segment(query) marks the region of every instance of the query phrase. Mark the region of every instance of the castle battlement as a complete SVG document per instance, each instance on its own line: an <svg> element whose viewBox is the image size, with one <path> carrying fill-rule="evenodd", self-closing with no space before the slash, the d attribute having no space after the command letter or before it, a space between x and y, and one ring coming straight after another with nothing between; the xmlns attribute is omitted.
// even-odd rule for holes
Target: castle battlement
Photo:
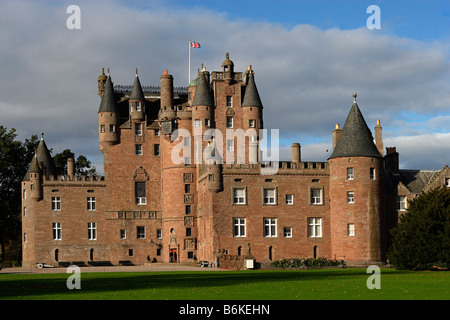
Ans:
<svg viewBox="0 0 450 320"><path fill-rule="evenodd" d="M61 175L53 176L53 175L49 177L48 178L44 176L43 179L43 184L45 185L49 183L59 182L63 182L69 184L84 184L89 181L89 184L95 184L104 185L105 183L105 177L103 176L99 176L77 175Z"/></svg>

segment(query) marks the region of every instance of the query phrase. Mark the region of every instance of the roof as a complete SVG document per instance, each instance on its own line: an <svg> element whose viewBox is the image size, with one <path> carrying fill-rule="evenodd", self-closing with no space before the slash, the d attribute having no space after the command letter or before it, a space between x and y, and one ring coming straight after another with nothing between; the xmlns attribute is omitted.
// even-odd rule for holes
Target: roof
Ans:
<svg viewBox="0 0 450 320"><path fill-rule="evenodd" d="M399 170L400 178L401 182L413 193L417 194L421 192L431 180L434 176L440 170L407 170L403 169Z"/></svg>
<svg viewBox="0 0 450 320"><path fill-rule="evenodd" d="M23 180L30 181L30 173L39 173L42 171L39 167L39 162L45 167L45 171L47 179L51 176L57 174L56 167L48 149L42 137L41 140L36 150L32 160Z"/></svg>
<svg viewBox="0 0 450 320"><path fill-rule="evenodd" d="M118 112L118 109L114 93L113 83L112 85L111 77L108 75L106 80L105 87L103 93L102 98L98 112Z"/></svg>
<svg viewBox="0 0 450 320"><path fill-rule="evenodd" d="M140 82L138 75L136 73L136 75L132 89L129 100L130 99L133 100L145 100L145 98Z"/></svg>
<svg viewBox="0 0 450 320"><path fill-rule="evenodd" d="M213 106L214 104L212 94L209 86L207 83L203 72L200 72L199 75L198 79L199 79L192 105L193 106Z"/></svg>
<svg viewBox="0 0 450 320"><path fill-rule="evenodd" d="M352 106L343 128L343 130L337 142L333 152L329 159L340 157L353 157L357 156L370 157L375 157L379 158L382 157L375 145L373 141L373 137L371 132L367 125L355 100ZM354 96L356 101L356 95L355 96Z"/></svg>
<svg viewBox="0 0 450 320"><path fill-rule="evenodd" d="M248 82L246 88L242 105L244 107L262 107L262 105L258 91L254 80L253 74L251 71L249 74Z"/></svg>

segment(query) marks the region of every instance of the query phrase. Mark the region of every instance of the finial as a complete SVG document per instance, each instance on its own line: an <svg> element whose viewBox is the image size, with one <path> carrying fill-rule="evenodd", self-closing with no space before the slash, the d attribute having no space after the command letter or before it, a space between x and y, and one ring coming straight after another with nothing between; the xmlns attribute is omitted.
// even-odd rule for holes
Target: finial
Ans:
<svg viewBox="0 0 450 320"><path fill-rule="evenodd" d="M105 75L104 70L104 68L102 68L102 75Z"/></svg>
<svg viewBox="0 0 450 320"><path fill-rule="evenodd" d="M136 77L138 77L138 68L136 68Z"/></svg>
<svg viewBox="0 0 450 320"><path fill-rule="evenodd" d="M229 60L229 52L227 52L226 55L226 59Z"/></svg>
<svg viewBox="0 0 450 320"><path fill-rule="evenodd" d="M355 91L352 95L354 99L354 103L356 103L356 100L357 94Z"/></svg>
<svg viewBox="0 0 450 320"><path fill-rule="evenodd" d="M108 67L107 71L107 75L110 76L110 69Z"/></svg>
<svg viewBox="0 0 450 320"><path fill-rule="evenodd" d="M44 132L41 132L41 140L44 140Z"/></svg>

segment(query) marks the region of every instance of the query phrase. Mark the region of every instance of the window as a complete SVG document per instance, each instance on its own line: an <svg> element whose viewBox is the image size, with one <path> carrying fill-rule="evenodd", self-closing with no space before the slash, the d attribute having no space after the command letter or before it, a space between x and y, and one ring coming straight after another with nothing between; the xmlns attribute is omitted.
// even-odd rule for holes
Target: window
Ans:
<svg viewBox="0 0 450 320"><path fill-rule="evenodd" d="M190 157L186 157L184 158L185 166L190 166L191 162L191 161Z"/></svg>
<svg viewBox="0 0 450 320"><path fill-rule="evenodd" d="M233 204L245 204L245 190L244 188L241 188L237 189L233 189Z"/></svg>
<svg viewBox="0 0 450 320"><path fill-rule="evenodd" d="M142 123L135 123L135 135L138 136L142 136Z"/></svg>
<svg viewBox="0 0 450 320"><path fill-rule="evenodd" d="M27 242L27 233L25 232L23 236L24 243L25 242Z"/></svg>
<svg viewBox="0 0 450 320"><path fill-rule="evenodd" d="M157 229L157 239L162 239L162 229Z"/></svg>
<svg viewBox="0 0 450 320"><path fill-rule="evenodd" d="M160 130L155 130L154 133L155 136L160 136Z"/></svg>
<svg viewBox="0 0 450 320"><path fill-rule="evenodd" d="M352 168L347 168L347 180L354 180L354 169Z"/></svg>
<svg viewBox="0 0 450 320"><path fill-rule="evenodd" d="M190 137L184 137L183 139L184 145L185 147L189 147L190 145Z"/></svg>
<svg viewBox="0 0 450 320"><path fill-rule="evenodd" d="M103 133L105 132L105 125L101 125L100 128L100 132Z"/></svg>
<svg viewBox="0 0 450 320"><path fill-rule="evenodd" d="M200 127L201 125L201 120L199 119L195 119L194 122L195 127Z"/></svg>
<svg viewBox="0 0 450 320"><path fill-rule="evenodd" d="M293 195L291 194L286 194L286 205L293 205Z"/></svg>
<svg viewBox="0 0 450 320"><path fill-rule="evenodd" d="M264 218L264 237L276 237L277 235L276 231L277 223L277 219L273 218Z"/></svg>
<svg viewBox="0 0 450 320"><path fill-rule="evenodd" d="M190 193L191 191L191 185L189 184L185 184L185 193Z"/></svg>
<svg viewBox="0 0 450 320"><path fill-rule="evenodd" d="M210 125L210 120L209 119L205 119L205 127L209 127Z"/></svg>
<svg viewBox="0 0 450 320"><path fill-rule="evenodd" d="M52 197L52 210L55 211L60 211L61 209L61 202L60 197Z"/></svg>
<svg viewBox="0 0 450 320"><path fill-rule="evenodd" d="M445 185L446 187L450 187L450 178L445 178Z"/></svg>
<svg viewBox="0 0 450 320"><path fill-rule="evenodd" d="M283 228L284 232L284 237L287 238L291 238L292 236L292 227L285 227Z"/></svg>
<svg viewBox="0 0 450 320"><path fill-rule="evenodd" d="M142 155L143 153L142 149L142 145L140 144L136 144L135 147L135 154L138 155Z"/></svg>
<svg viewBox="0 0 450 320"><path fill-rule="evenodd" d="M154 155L156 156L160 156L160 144L154 144Z"/></svg>
<svg viewBox="0 0 450 320"><path fill-rule="evenodd" d="M186 205L185 208L185 214L190 214L191 212L191 205Z"/></svg>
<svg viewBox="0 0 450 320"><path fill-rule="evenodd" d="M208 174L208 181L214 181L214 174Z"/></svg>
<svg viewBox="0 0 450 320"><path fill-rule="evenodd" d="M226 127L229 128L233 128L233 117L227 117L226 120Z"/></svg>
<svg viewBox="0 0 450 320"><path fill-rule="evenodd" d="M276 193L275 189L264 189L264 204L271 204L271 205L275 204L275 193Z"/></svg>
<svg viewBox="0 0 450 320"><path fill-rule="evenodd" d="M27 213L26 211L26 207L23 207L23 216L26 217Z"/></svg>
<svg viewBox="0 0 450 320"><path fill-rule="evenodd" d="M311 204L318 205L318 204L322 204L322 189L311 189L310 193L311 199Z"/></svg>
<svg viewBox="0 0 450 320"><path fill-rule="evenodd" d="M232 107L232 96L226 96L226 101L227 107Z"/></svg>
<svg viewBox="0 0 450 320"><path fill-rule="evenodd" d="M94 222L90 223L88 223L88 240L96 240L96 223Z"/></svg>
<svg viewBox="0 0 450 320"><path fill-rule="evenodd" d="M115 131L115 125L111 124L110 123L109 128L110 133L114 133Z"/></svg>
<svg viewBox="0 0 450 320"><path fill-rule="evenodd" d="M398 196L397 199L397 211L406 211L407 203L406 196Z"/></svg>
<svg viewBox="0 0 450 320"><path fill-rule="evenodd" d="M186 237L190 237L192 233L191 230L191 228L186 228Z"/></svg>
<svg viewBox="0 0 450 320"><path fill-rule="evenodd" d="M135 182L135 190L136 204L139 205L146 205L146 186L145 182Z"/></svg>
<svg viewBox="0 0 450 320"><path fill-rule="evenodd" d="M322 218L308 218L308 237L322 237Z"/></svg>
<svg viewBox="0 0 450 320"><path fill-rule="evenodd" d="M95 197L87 197L87 210L90 211L95 211L96 209L96 201Z"/></svg>
<svg viewBox="0 0 450 320"><path fill-rule="evenodd" d="M370 178L371 180L375 180L375 168L370 168Z"/></svg>
<svg viewBox="0 0 450 320"><path fill-rule="evenodd" d="M124 229L120 229L120 239L126 239L126 230Z"/></svg>
<svg viewBox="0 0 450 320"><path fill-rule="evenodd" d="M348 225L347 223L347 235L350 236L355 236L355 225L353 223L349 223Z"/></svg>
<svg viewBox="0 0 450 320"><path fill-rule="evenodd" d="M133 249L129 249L129 256L133 256L133 253L134 255Z"/></svg>
<svg viewBox="0 0 450 320"><path fill-rule="evenodd" d="M249 121L249 127L251 128L255 128L256 126L256 120L252 119L250 120Z"/></svg>
<svg viewBox="0 0 450 320"><path fill-rule="evenodd" d="M227 151L234 151L234 140L226 140L226 143Z"/></svg>
<svg viewBox="0 0 450 320"><path fill-rule="evenodd" d="M145 227L143 226L137 226L137 239L145 239Z"/></svg>
<svg viewBox="0 0 450 320"><path fill-rule="evenodd" d="M347 194L347 203L354 203L355 201L354 196L354 192L352 191L348 191Z"/></svg>
<svg viewBox="0 0 450 320"><path fill-rule="evenodd" d="M244 218L234 218L233 221L233 236L236 237L246 237L246 219Z"/></svg>
<svg viewBox="0 0 450 320"><path fill-rule="evenodd" d="M136 111L141 111L141 103L140 102L136 102Z"/></svg>
<svg viewBox="0 0 450 320"><path fill-rule="evenodd" d="M56 223L52 223L53 236L53 240L61 240L62 236L61 235L61 223L57 222Z"/></svg>

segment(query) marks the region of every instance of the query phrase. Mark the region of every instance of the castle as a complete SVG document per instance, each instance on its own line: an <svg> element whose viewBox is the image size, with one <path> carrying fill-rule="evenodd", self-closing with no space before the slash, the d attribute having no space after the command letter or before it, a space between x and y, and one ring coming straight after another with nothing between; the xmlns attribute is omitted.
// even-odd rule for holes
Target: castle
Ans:
<svg viewBox="0 0 450 320"><path fill-rule="evenodd" d="M188 88L174 88L172 76L166 71L160 77L160 87L142 87L137 72L132 86L113 85L111 76L103 71L98 80L98 93L101 98L98 114L99 145L104 157L104 177L76 176L73 159L68 159L66 175L58 175L43 136L22 183L23 266L34 266L38 263L57 265L108 262L115 265L132 263L138 265L154 262L187 262L202 261L217 262L222 266L233 261L240 262L247 254L262 264L283 258L302 257L325 257L329 259L344 259L348 265L384 261L389 238L388 231L407 208L407 200L426 190L442 185L450 186L450 168L428 171L399 169L399 155L394 147L383 150L382 129L379 120L374 129L374 138L356 102L356 93L343 128L338 125L332 132L333 151L327 162L302 162L300 143L292 143L292 161L265 162L261 160L261 134L263 127L263 108L251 66L244 72L236 72L228 53L220 71L207 72L203 67ZM263 169L273 167L277 169L267 175ZM236 136L226 135L231 130Z"/></svg>

